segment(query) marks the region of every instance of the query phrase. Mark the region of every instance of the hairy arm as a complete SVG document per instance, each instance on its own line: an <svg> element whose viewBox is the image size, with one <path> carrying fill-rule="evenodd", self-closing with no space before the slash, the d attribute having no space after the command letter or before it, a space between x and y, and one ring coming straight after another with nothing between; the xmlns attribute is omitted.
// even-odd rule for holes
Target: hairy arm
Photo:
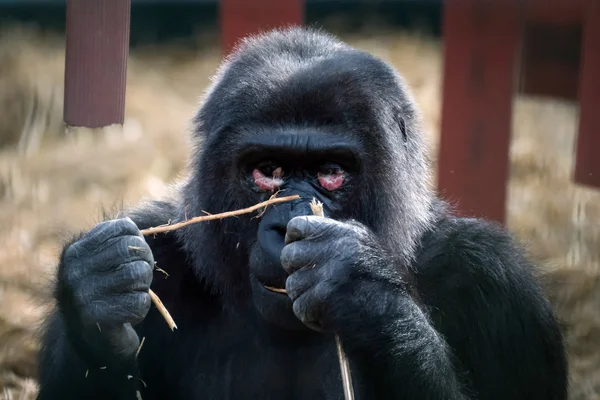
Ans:
<svg viewBox="0 0 600 400"><path fill-rule="evenodd" d="M559 325L549 302L545 297L540 284L534 277L534 268L508 233L491 223L473 219L449 219L424 241L423 250L417 262L417 290L436 328L451 346L463 382L474 393L473 397L483 399L542 399L563 400L567 398L567 364L565 346Z"/></svg>
<svg viewBox="0 0 600 400"><path fill-rule="evenodd" d="M281 253L282 264L290 274L286 283L286 289L293 302L293 309L297 317L312 329L337 333L350 360L356 391L367 398L389 399L404 398L435 399L465 399L452 364L450 348L434 328L427 316L411 295L405 278L406 272L398 267L398 262L381 247L374 235L358 223L345 223L318 217L297 217L288 224L285 247Z"/></svg>
<svg viewBox="0 0 600 400"><path fill-rule="evenodd" d="M136 399L136 391L140 390L140 385L138 369L134 357L111 358L101 366L99 360L89 361L80 355L73 344L63 318L59 312L54 312L46 323L46 329L39 356L40 371L39 376L40 389L37 400L64 399L106 399L110 398L121 399Z"/></svg>
<svg viewBox="0 0 600 400"><path fill-rule="evenodd" d="M466 399L451 359L453 354L442 336L435 330L427 316L410 296L403 293L391 291L386 293L379 288L372 293L373 298L362 305L365 312L349 316L339 331L344 347L350 358L354 374L358 376L362 391L367 398L390 399L402 398L429 399Z"/></svg>
<svg viewBox="0 0 600 400"><path fill-rule="evenodd" d="M139 374L135 356L140 340L133 326L143 321L150 307L151 301L149 294L154 262L152 252L134 222L128 218L104 221L65 247L59 263L55 293L57 308L47 321L40 358L40 399L71 398L135 398L139 385Z"/></svg>
<svg viewBox="0 0 600 400"><path fill-rule="evenodd" d="M494 225L476 220L449 219L424 238L419 256L411 266L404 266L379 245L377 239L367 228L354 222L346 223L315 217L301 217L290 220L281 262L290 274L285 285L296 315L312 329L337 332L351 361L357 388L369 398L470 399L566 399L567 369L564 345L556 318L538 283L532 275L532 268L508 234Z"/></svg>

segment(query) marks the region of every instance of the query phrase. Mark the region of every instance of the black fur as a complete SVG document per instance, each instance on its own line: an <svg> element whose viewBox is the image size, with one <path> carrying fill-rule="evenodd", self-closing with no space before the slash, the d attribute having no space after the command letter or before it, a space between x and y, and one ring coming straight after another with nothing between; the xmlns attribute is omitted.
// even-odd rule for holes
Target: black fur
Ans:
<svg viewBox="0 0 600 400"><path fill-rule="evenodd" d="M57 310L49 319L40 358L40 399L101 398L134 399L138 390L144 399L343 399L333 332L339 333L350 361L357 399L484 399L563 400L567 398L567 367L564 345L555 316L519 247L497 226L480 220L455 218L429 189L427 156L416 108L400 76L385 63L321 33L290 28L246 40L222 66L195 120L197 141L191 176L172 201L154 202L128 213L139 229L177 221L208 211L214 213L246 207L271 196L253 189L246 174L253 147L259 155L273 147L283 150L294 176L285 182L283 195L301 194L301 200L272 207L260 218L242 217L196 224L177 231L145 238L153 257L141 253L129 271L137 280L125 292L145 294L144 268L155 261L168 275L156 270L151 285L175 319L179 329L172 333L154 306L135 328L139 338L131 337L122 322L136 321L146 305L121 301L114 291L127 256L118 252L137 235L124 220L109 221L111 246L80 246L103 236L92 231L66 248L58 269ZM337 146L346 152L347 179L343 188L333 193L319 189L304 166L318 157L319 149ZM308 217L307 201L314 196L324 203L326 218ZM264 292L264 283L286 285L290 297ZM108 325L101 331L84 320L99 317ZM90 299L75 294L92 284ZM141 338L144 342L137 358L135 354Z"/></svg>

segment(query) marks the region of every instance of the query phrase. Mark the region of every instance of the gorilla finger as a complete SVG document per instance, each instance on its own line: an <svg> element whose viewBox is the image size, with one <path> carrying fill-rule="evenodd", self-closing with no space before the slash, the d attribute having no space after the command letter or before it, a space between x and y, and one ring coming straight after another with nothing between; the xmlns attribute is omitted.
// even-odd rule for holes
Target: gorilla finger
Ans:
<svg viewBox="0 0 600 400"><path fill-rule="evenodd" d="M114 328L126 323L130 323L134 325L138 324L144 320L151 306L151 298L148 292L136 292L112 296L107 296L103 298L94 300L83 309L81 315L82 321L87 328L94 327L100 330L104 327L106 329Z"/></svg>
<svg viewBox="0 0 600 400"><path fill-rule="evenodd" d="M124 357L134 354L140 346L140 339L137 333L130 323L126 323L115 329L106 330L105 334L111 347L113 352Z"/></svg>
<svg viewBox="0 0 600 400"><path fill-rule="evenodd" d="M146 262L140 260L120 265L117 269L102 275L97 274L88 276L76 286L79 288L74 292L74 297L76 304L83 305L90 303L98 299L102 299L111 295L127 293L144 292L148 291L153 278L153 268Z"/></svg>
<svg viewBox="0 0 600 400"><path fill-rule="evenodd" d="M323 255L323 249L318 244L307 242L294 242L287 245L282 249L280 256L280 262L288 274L291 274L300 269L306 267L313 267L319 262Z"/></svg>
<svg viewBox="0 0 600 400"><path fill-rule="evenodd" d="M138 291L148 291L149 288L153 279L153 267L145 261L139 260L123 264L116 270L112 271L109 275L105 276L103 286L103 293L122 293Z"/></svg>
<svg viewBox="0 0 600 400"><path fill-rule="evenodd" d="M304 270L300 270L292 274L286 279L285 286L286 291L288 296L292 301L296 300L317 283L319 278L317 273L314 270L308 269Z"/></svg>
<svg viewBox="0 0 600 400"><path fill-rule="evenodd" d="M325 304L316 291L320 290L317 285L314 289L306 292L293 302L293 311L297 318L310 328L318 332L324 332L322 317L325 312Z"/></svg>
<svg viewBox="0 0 600 400"><path fill-rule="evenodd" d="M285 238L285 244L304 239L315 239L326 236L331 236L339 226L338 222L332 219L316 216L301 216L292 218L288 223Z"/></svg>
<svg viewBox="0 0 600 400"><path fill-rule="evenodd" d="M87 271L104 273L119 268L123 264L138 261L144 261L151 265L154 265L154 259L151 249L141 236L129 236L119 237L111 239L100 247L103 248L91 257L78 260L82 264L80 268Z"/></svg>
<svg viewBox="0 0 600 400"><path fill-rule="evenodd" d="M324 218L313 216L299 216L293 218L288 222L286 230L285 240L285 244L289 244L295 241L300 240L311 234L315 229L319 225L315 226L314 221L318 219L319 220Z"/></svg>
<svg viewBox="0 0 600 400"><path fill-rule="evenodd" d="M153 254L150 247L142 236L126 236L117 242L114 250L119 260L124 260L121 262L126 262L130 260L145 260L149 265L154 265L154 261Z"/></svg>
<svg viewBox="0 0 600 400"><path fill-rule="evenodd" d="M116 237L129 235L136 236L141 236L141 233L136 225L129 217L106 221L98 224L89 231L78 241L69 247L64 257L72 257L77 258L82 255L93 254L99 250L101 246L111 239Z"/></svg>

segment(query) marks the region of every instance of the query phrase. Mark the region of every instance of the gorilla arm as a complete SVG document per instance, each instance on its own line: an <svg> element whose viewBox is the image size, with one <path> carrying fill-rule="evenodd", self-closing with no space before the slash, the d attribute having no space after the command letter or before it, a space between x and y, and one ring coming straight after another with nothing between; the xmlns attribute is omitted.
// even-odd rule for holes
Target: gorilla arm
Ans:
<svg viewBox="0 0 600 400"><path fill-rule="evenodd" d="M136 355L140 340L133 326L141 322L148 312L151 302L149 294L154 262L152 252L134 222L128 218L104 221L66 247L62 254L58 269L56 294L58 308L48 321L40 354L40 391L38 399L72 398L101 399L107 398L134 399L140 386Z"/></svg>
<svg viewBox="0 0 600 400"><path fill-rule="evenodd" d="M308 326L316 330L338 333L351 363L352 372L357 384L356 390L370 398L465 399L451 362L449 348L408 292L402 273L384 249L379 246L373 235L364 226L354 223L344 223L320 217L311 216L293 218L287 227L286 244L281 255L282 264L290 275L286 282L286 290L293 302L294 314Z"/></svg>

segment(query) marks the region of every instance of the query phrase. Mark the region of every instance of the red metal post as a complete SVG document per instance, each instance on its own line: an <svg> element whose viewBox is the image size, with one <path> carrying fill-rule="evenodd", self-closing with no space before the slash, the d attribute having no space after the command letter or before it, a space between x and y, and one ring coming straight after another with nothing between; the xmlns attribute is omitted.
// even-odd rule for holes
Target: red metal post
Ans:
<svg viewBox="0 0 600 400"><path fill-rule="evenodd" d="M579 133L577 144L577 157L575 171L575 182L600 188L600 1L590 0L586 2L586 11L584 15L584 30L582 50L582 65L580 78L579 97L580 110Z"/></svg>
<svg viewBox="0 0 600 400"><path fill-rule="evenodd" d="M96 128L124 122L124 113L127 61L129 49L130 9L130 0L67 0L67 7L64 118L66 125Z"/></svg>
<svg viewBox="0 0 600 400"><path fill-rule="evenodd" d="M233 49L238 40L250 34L254 34L265 30L292 25L301 25L304 20L304 0L221 0L220 5L220 12L222 49L225 56Z"/></svg>
<svg viewBox="0 0 600 400"><path fill-rule="evenodd" d="M443 103L438 171L438 187L442 196L457 205L457 212L461 215L481 216L501 222L505 220L506 185L508 178L513 94L516 84L517 52L522 26L521 0L497 0L493 1L463 0L464 1L446 1L444 21L444 64Z"/></svg>
<svg viewBox="0 0 600 400"><path fill-rule="evenodd" d="M577 102L580 70L581 48L581 22L575 22L567 24L539 23L535 21L528 21L525 30L522 57L522 63L520 92L525 94L546 96L565 99Z"/></svg>

